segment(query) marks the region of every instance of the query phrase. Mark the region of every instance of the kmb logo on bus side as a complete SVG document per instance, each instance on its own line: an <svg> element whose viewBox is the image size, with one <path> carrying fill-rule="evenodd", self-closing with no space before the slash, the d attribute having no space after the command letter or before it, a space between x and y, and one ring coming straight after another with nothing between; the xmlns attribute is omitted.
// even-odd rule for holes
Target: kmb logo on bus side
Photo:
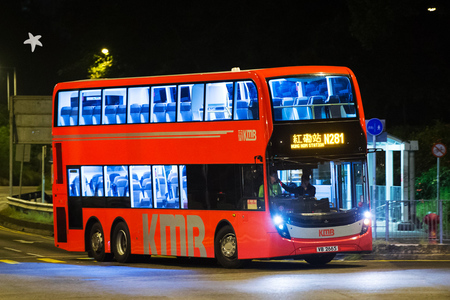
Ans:
<svg viewBox="0 0 450 300"><path fill-rule="evenodd" d="M324 230L319 230L319 237L332 236L334 236L335 232L334 233L334 229L322 229Z"/></svg>
<svg viewBox="0 0 450 300"><path fill-rule="evenodd" d="M203 240L205 236L205 227L202 219L196 215L187 215L186 218L182 215L160 214L151 214L150 228L149 225L148 214L143 214L143 232L144 254L177 255L177 247L179 248L181 256L194 256L194 249L198 249L201 257L206 257L207 255ZM157 241L160 246L160 251L157 251ZM157 231L158 222L159 224L159 235ZM167 246L170 245L170 250L168 251Z"/></svg>
<svg viewBox="0 0 450 300"><path fill-rule="evenodd" d="M256 141L257 137L256 132L256 130L238 130L238 140L241 141Z"/></svg>

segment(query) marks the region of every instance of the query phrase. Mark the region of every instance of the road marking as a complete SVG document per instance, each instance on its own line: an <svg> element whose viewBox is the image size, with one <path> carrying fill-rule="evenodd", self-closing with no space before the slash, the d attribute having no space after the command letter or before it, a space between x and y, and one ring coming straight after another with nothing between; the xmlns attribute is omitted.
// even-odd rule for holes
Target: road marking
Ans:
<svg viewBox="0 0 450 300"><path fill-rule="evenodd" d="M0 260L0 262L8 264L19 264L19 262L10 260Z"/></svg>
<svg viewBox="0 0 450 300"><path fill-rule="evenodd" d="M27 253L27 255L38 257L44 257L44 256L37 254L31 253Z"/></svg>
<svg viewBox="0 0 450 300"><path fill-rule="evenodd" d="M19 240L15 240L13 241L25 244L32 244L35 242L31 241Z"/></svg>
<svg viewBox="0 0 450 300"><path fill-rule="evenodd" d="M23 251L17 249L6 247L3 248L10 251L18 252L19 253Z"/></svg>
<svg viewBox="0 0 450 300"><path fill-rule="evenodd" d="M47 258L38 258L38 260L50 263L65 263L65 261L58 260Z"/></svg>

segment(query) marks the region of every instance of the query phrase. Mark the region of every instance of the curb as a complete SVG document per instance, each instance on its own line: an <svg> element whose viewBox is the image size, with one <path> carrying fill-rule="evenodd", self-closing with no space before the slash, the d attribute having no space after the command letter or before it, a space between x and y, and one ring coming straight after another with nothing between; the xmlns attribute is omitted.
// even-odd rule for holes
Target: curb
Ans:
<svg viewBox="0 0 450 300"><path fill-rule="evenodd" d="M11 218L7 216L0 214L0 225L15 230L30 233L53 237L54 233L53 225L49 224L45 224Z"/></svg>

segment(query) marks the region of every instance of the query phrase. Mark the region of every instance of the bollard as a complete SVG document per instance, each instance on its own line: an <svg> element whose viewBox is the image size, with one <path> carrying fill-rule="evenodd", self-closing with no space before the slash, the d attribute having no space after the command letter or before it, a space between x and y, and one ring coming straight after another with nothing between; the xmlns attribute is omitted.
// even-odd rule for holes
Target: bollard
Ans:
<svg viewBox="0 0 450 300"><path fill-rule="evenodd" d="M439 217L437 214L433 213L429 213L424 217L423 221L427 226L428 224L428 233L429 243L432 244L436 244L437 242L437 224L439 224Z"/></svg>

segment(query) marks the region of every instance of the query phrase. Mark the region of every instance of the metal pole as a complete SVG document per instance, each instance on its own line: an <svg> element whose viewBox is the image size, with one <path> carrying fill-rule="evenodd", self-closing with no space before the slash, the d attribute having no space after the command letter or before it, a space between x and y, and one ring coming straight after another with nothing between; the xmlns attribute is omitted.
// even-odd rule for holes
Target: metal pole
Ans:
<svg viewBox="0 0 450 300"><path fill-rule="evenodd" d="M13 130L14 124L13 126L14 105L12 100L9 106L9 129L10 133L9 140L9 196L13 196ZM8 104L9 102L9 94L8 95ZM9 93L9 89L8 92Z"/></svg>
<svg viewBox="0 0 450 300"><path fill-rule="evenodd" d="M439 217L440 223L439 221L440 239L440 244L443 244L443 201L441 199L438 201L439 205Z"/></svg>
<svg viewBox="0 0 450 300"><path fill-rule="evenodd" d="M373 228L374 230L374 238L376 241L377 237L377 225L376 206L376 157L376 136L372 134L373 140L373 145L374 153L373 151L372 174L373 178L372 183L372 202L374 207L373 211L375 212L373 214L374 218Z"/></svg>
<svg viewBox="0 0 450 300"><path fill-rule="evenodd" d="M8 110L10 106L9 102L11 100L9 99L10 97L10 85L9 72L7 72L7 96Z"/></svg>
<svg viewBox="0 0 450 300"><path fill-rule="evenodd" d="M440 198L440 159L441 158L437 157L437 198L438 202Z"/></svg>
<svg viewBox="0 0 450 300"><path fill-rule="evenodd" d="M385 233L385 240L388 241L389 241L389 201L390 200L386 199L386 203L385 218L386 222Z"/></svg>
<svg viewBox="0 0 450 300"><path fill-rule="evenodd" d="M42 146L42 187L41 202L44 203L45 203L45 158L46 146Z"/></svg>

